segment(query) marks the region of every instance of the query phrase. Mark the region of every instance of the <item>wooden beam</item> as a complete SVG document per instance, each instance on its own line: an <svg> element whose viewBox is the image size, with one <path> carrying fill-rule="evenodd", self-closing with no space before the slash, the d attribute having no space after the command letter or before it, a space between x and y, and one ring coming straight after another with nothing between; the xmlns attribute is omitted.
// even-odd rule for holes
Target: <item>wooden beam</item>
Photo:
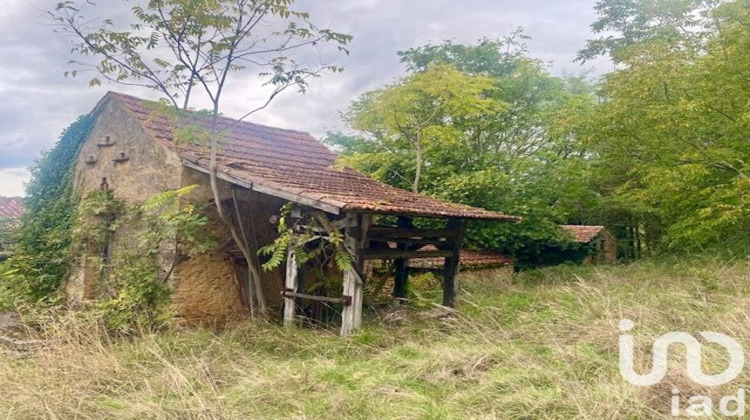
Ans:
<svg viewBox="0 0 750 420"><path fill-rule="evenodd" d="M285 289L290 290L297 291L298 285L298 269L296 261L296 257L294 251L290 248L287 257L285 284ZM284 325L289 326L294 325L296 310L296 303L294 298L285 296L284 299Z"/></svg>
<svg viewBox="0 0 750 420"><path fill-rule="evenodd" d="M405 239L428 238L447 238L445 239L455 238L457 232L453 229L421 229L411 228L407 229L389 226L373 226L369 232L370 239L375 240L380 238L387 239L403 238Z"/></svg>
<svg viewBox="0 0 750 420"><path fill-rule="evenodd" d="M397 298L406 298L407 296L409 272L408 262L408 258L397 258L394 263L395 267L394 285L393 292L393 297ZM409 229L413 228L413 222L411 218L407 217L398 217L398 228L403 229ZM409 246L420 245L413 242L418 240L410 239L405 240L401 239L397 246L399 250L407 250L411 247ZM407 244L406 241L410 241Z"/></svg>
<svg viewBox="0 0 750 420"><path fill-rule="evenodd" d="M339 215L344 204L336 205L302 196L298 194L283 190L269 185L261 181L249 181L241 179L232 175L217 171L217 177L223 180L243 187L251 191L255 191L283 199L314 208L336 215ZM182 159L182 164L187 167L208 174L210 170L186 159Z"/></svg>
<svg viewBox="0 0 750 420"><path fill-rule="evenodd" d="M281 293L284 298L298 298L316 301L319 301L331 303L341 303L346 306L351 305L352 298L349 296L343 296L339 298L335 298L324 296L313 295L292 291L292 289L288 289Z"/></svg>
<svg viewBox="0 0 750 420"><path fill-rule="evenodd" d="M427 273L431 273L442 277L445 273L443 268L423 267L417 267L411 266L407 268L409 268L410 272Z"/></svg>
<svg viewBox="0 0 750 420"><path fill-rule="evenodd" d="M453 251L451 250L423 251L411 250L387 249L389 250L365 250L363 256L364 260L381 259L391 259L406 258L411 259L426 258L449 257L453 255Z"/></svg>
<svg viewBox="0 0 750 420"><path fill-rule="evenodd" d="M363 294L364 279L362 277L364 264L363 249L368 240L368 233L372 220L372 216L365 214L357 214L357 226L346 229L344 242L347 248L352 255L353 264L352 268L344 272L343 296L351 296L351 305L345 306L342 312L342 317L341 336L345 337L361 327L362 318Z"/></svg>
<svg viewBox="0 0 750 420"><path fill-rule="evenodd" d="M460 250L464 233L466 228L466 220L456 219L449 219L447 227L453 230L457 233L455 237L448 245L449 251L453 254L445 258L443 281L443 306L454 308L456 305L458 290L458 280L457 276L459 268L460 254Z"/></svg>
<svg viewBox="0 0 750 420"><path fill-rule="evenodd" d="M359 319L357 315L356 305L360 305L361 309L362 298L358 296L362 294L362 281L355 269L350 269L344 272L343 283L343 294L352 298L352 304L343 308L342 315L342 323L340 333L342 337L346 337L352 334L352 332L361 326L361 310L359 312Z"/></svg>
<svg viewBox="0 0 750 420"><path fill-rule="evenodd" d="M428 238L424 239L402 238L372 238L371 236L370 241L373 242L386 242L384 243L393 242L410 246L413 245L417 245L420 247L426 245L434 245L438 246L443 244L446 240L442 238Z"/></svg>
<svg viewBox="0 0 750 420"><path fill-rule="evenodd" d="M408 282L409 274L408 259L400 258L396 259L394 263L395 267L394 286L392 295L396 298L407 298Z"/></svg>

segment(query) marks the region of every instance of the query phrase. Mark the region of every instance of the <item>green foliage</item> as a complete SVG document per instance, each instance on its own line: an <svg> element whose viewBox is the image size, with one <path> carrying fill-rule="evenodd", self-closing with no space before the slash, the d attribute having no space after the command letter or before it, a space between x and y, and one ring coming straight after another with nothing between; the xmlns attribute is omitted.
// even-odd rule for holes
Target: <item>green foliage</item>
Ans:
<svg viewBox="0 0 750 420"><path fill-rule="evenodd" d="M130 335L146 330L158 329L168 325L172 316L169 306L170 289L166 283L172 269L165 274L158 258L165 252L165 245L174 244L174 259L179 254L190 255L207 251L215 247L216 243L203 229L208 219L192 205L181 203L182 199L198 187L194 185L179 189L163 192L147 199L139 205L127 209L108 191L95 191L88 194L79 208L80 229L89 232L104 232L79 239L85 244L88 238L103 242L92 242L95 246L82 251L82 256L90 261L97 260L101 267L100 291L103 297L92 304L109 331L121 335ZM111 246L112 235L116 235L113 253L98 253L102 246ZM120 226L128 226L127 232L117 233Z"/></svg>
<svg viewBox="0 0 750 420"><path fill-rule="evenodd" d="M401 82L377 91L367 93L352 104L346 120L352 127L369 135L378 145L379 152L375 152L373 158L384 163L393 155L392 151L398 150L403 152L392 165L383 165L379 171L393 172L401 176L405 184L415 192L423 188L422 177L425 167L431 163L428 158L434 150L438 152L459 146L462 121L477 121L498 112L504 107L504 103L490 100L486 96L494 87L489 78L482 76L468 76L448 64L434 64L424 71L410 76ZM367 155L359 158L369 160L371 156ZM356 164L358 159L353 159L352 163Z"/></svg>
<svg viewBox="0 0 750 420"><path fill-rule="evenodd" d="M353 265L353 260L344 243L344 236L339 230L335 228L324 213L317 211L310 211L297 218L290 224L287 220L292 220L291 213L292 208L291 204L287 204L282 210L281 215L277 223L278 237L271 243L261 248L258 253L269 258L262 266L264 270L271 270L278 267L285 261L290 250L294 252L297 266L301 266L311 261L316 261L315 266L324 267L332 264L341 272L351 269Z"/></svg>
<svg viewBox="0 0 750 420"><path fill-rule="evenodd" d="M107 245L118 226L115 222L124 210L124 204L114 198L111 190L96 190L88 193L79 205L76 217L75 227L72 232L72 242L74 254L80 254L84 252L101 252L103 247Z"/></svg>
<svg viewBox="0 0 750 420"><path fill-rule="evenodd" d="M70 265L71 257L69 250L77 205L80 199L73 194L71 179L76 158L81 146L88 136L96 117L95 113L81 117L64 131L56 145L51 150L44 152L31 168L31 179L27 185L25 203L26 211L21 220L21 225L17 234L17 244L14 257L8 263L18 274L10 278L0 277L0 306L14 306L21 303L32 303L43 300L53 299Z"/></svg>
<svg viewBox="0 0 750 420"><path fill-rule="evenodd" d="M749 129L745 102L750 92L744 79L750 60L750 40L747 10L750 3L742 0L722 4L701 15L687 17L681 23L687 27L697 25L706 29L699 33L688 33L670 40L634 42L620 70L607 76L600 91L606 99L596 110L590 130L599 159L596 181L612 193L618 203L643 219L652 220L654 242L672 250L701 249L718 245L748 247L745 233L750 226L750 183L748 179L750 149L745 134ZM635 16L648 15L648 10L636 9ZM670 28L674 22L664 22Z"/></svg>
<svg viewBox="0 0 750 420"><path fill-rule="evenodd" d="M215 115L226 83L232 73L254 70L273 90L269 100L285 89L293 86L304 92L310 79L325 71L339 72L342 68L323 62L319 67L309 66L291 56L289 51L315 46L324 52L325 48L344 53L351 36L314 25L308 13L295 9L293 0L236 1L232 0L151 0L132 6L129 22L115 22L111 17L98 22L86 16L92 8L101 7L94 3L68 0L58 3L56 8L47 12L60 31L74 38L72 52L77 57L70 62L77 67L96 70L89 82L91 86L101 85L102 81L144 86L161 92L175 109L188 109L195 87L206 94L214 104ZM78 71L65 72L66 76L77 77Z"/></svg>
<svg viewBox="0 0 750 420"><path fill-rule="evenodd" d="M482 40L476 45L445 44L423 46L398 53L412 74L394 84L366 94L352 104L346 118L356 135L330 134L325 141L341 151L342 161L389 184L457 202L522 216L521 224L473 223L466 238L471 245L499 249L522 258L531 258L549 243L565 243L556 224L588 221L587 208L596 204L601 197L590 188L590 165L587 140L581 133L581 122L587 120L595 107L592 90L583 78L549 76L542 62L529 57L522 43L523 35L519 31L503 41Z"/></svg>
<svg viewBox="0 0 750 420"><path fill-rule="evenodd" d="M692 48L699 39L705 29L704 23L700 18L700 12L716 4L715 0L599 0L595 7L599 18L590 26L596 34L605 34L598 38L587 41L586 47L578 53L578 60L587 61L602 55L609 55L612 60L619 63L625 62L644 47L650 48L657 45L668 45L673 49Z"/></svg>
<svg viewBox="0 0 750 420"><path fill-rule="evenodd" d="M16 233L15 221L11 219L6 219L0 218L0 253L8 250L5 248L15 241Z"/></svg>

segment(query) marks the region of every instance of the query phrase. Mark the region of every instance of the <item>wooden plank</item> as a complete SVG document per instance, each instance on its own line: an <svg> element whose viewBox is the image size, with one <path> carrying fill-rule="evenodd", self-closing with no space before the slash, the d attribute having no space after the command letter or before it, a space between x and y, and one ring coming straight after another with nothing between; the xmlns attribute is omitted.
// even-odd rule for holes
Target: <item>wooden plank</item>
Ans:
<svg viewBox="0 0 750 420"><path fill-rule="evenodd" d="M445 272L443 268L423 267L415 267L411 266L409 267L408 267L410 272L427 273L431 273L441 277L445 275Z"/></svg>
<svg viewBox="0 0 750 420"><path fill-rule="evenodd" d="M351 296L351 305L344 307L342 314L341 336L345 337L350 335L356 330L360 328L362 321L364 281L361 275L364 266L363 249L368 240L368 232L372 219L372 215L357 214L357 225L346 230L344 239L346 247L352 255L353 262L353 267L344 273L343 296Z"/></svg>
<svg viewBox="0 0 750 420"><path fill-rule="evenodd" d="M449 257L453 255L453 250L422 251L414 250L406 250L391 249L387 250L365 250L363 256L364 260L381 259L393 259L404 258L411 259L426 258Z"/></svg>
<svg viewBox="0 0 750 420"><path fill-rule="evenodd" d="M282 296L286 298L298 298L316 301L319 301L333 303L342 303L347 306L351 304L351 296L343 296L339 298L336 298L324 296L313 295L302 293L294 292L289 290L282 291Z"/></svg>
<svg viewBox="0 0 750 420"><path fill-rule="evenodd" d="M389 239L400 238L408 239L425 238L455 238L457 232L453 229L421 229L411 228L407 229L389 226L372 226L369 231L370 240L375 240L379 238Z"/></svg>
<svg viewBox="0 0 750 420"><path fill-rule="evenodd" d="M443 281L443 306L455 308L458 292L458 275L460 256L460 249L462 244L462 240L466 227L466 221L458 219L450 219L447 227L456 231L456 237L449 245L451 255L445 258Z"/></svg>
<svg viewBox="0 0 750 420"><path fill-rule="evenodd" d="M442 238L427 238L423 239L403 238L372 238L371 236L370 241L373 242L383 243L394 242L398 244L411 245L433 245L440 246L445 243L446 240Z"/></svg>
<svg viewBox="0 0 750 420"><path fill-rule="evenodd" d="M296 262L296 257L293 250L290 248L287 258L285 282L285 289L297 291L298 283L298 268ZM283 321L285 326L289 326L294 325L296 310L296 303L293 297L284 297L284 317Z"/></svg>
<svg viewBox="0 0 750 420"><path fill-rule="evenodd" d="M340 206L301 196L297 194L279 189L258 181L247 181L225 173L217 171L218 178L243 187L248 189L290 201L327 212L335 215L339 215L344 204L343 202ZM186 159L182 159L182 164L187 167L208 174L209 170L197 164Z"/></svg>

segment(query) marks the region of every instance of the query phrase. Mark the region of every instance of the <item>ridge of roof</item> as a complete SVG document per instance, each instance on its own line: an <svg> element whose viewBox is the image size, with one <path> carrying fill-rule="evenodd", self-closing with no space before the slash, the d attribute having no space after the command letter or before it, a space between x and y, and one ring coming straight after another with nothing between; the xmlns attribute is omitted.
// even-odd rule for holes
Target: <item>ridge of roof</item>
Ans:
<svg viewBox="0 0 750 420"><path fill-rule="evenodd" d="M599 225L559 225L559 227L571 234L576 242L581 243L588 243L602 231L606 227Z"/></svg>
<svg viewBox="0 0 750 420"><path fill-rule="evenodd" d="M309 132L299 130L284 128L246 121L220 115L219 119L227 122L228 123L238 123L268 129L311 136ZM103 99L107 97L117 97L124 99L132 100L149 103L158 104L158 101L141 98L131 95L113 91L108 91ZM198 110L190 109L185 112L188 113L194 113L201 112Z"/></svg>
<svg viewBox="0 0 750 420"><path fill-rule="evenodd" d="M25 206L22 197L12 197L0 196L0 220L6 221L10 219L10 227L13 228L18 226L20 218L25 210Z"/></svg>
<svg viewBox="0 0 750 420"><path fill-rule="evenodd" d="M338 169L334 166L337 155L309 133L279 128L221 117L218 125L223 137L217 159L217 171L219 178L265 193L325 210L336 214L341 210L383 214L511 221L519 221L517 217L451 202L393 187L371 178L351 168ZM209 154L206 147L192 143L178 144L174 137L175 126L197 123L208 129L208 120L183 116L173 119L155 113L154 102L111 91L105 97L117 100L157 142L172 148L183 160L184 165L203 172L209 172Z"/></svg>

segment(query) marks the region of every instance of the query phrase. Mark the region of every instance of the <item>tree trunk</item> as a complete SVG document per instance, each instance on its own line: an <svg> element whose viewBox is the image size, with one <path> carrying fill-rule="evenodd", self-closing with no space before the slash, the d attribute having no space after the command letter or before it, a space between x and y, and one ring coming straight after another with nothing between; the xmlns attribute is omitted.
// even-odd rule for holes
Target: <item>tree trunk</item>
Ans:
<svg viewBox="0 0 750 420"><path fill-rule="evenodd" d="M422 149L421 140L422 136L421 129L417 131L417 140L415 145L416 157L416 164L415 175L412 189L414 193L419 193L419 184L421 179L422 165Z"/></svg>
<svg viewBox="0 0 750 420"><path fill-rule="evenodd" d="M247 264L251 279L249 286L253 289L249 295L255 295L258 303L258 307L261 313L266 312L267 306L260 279L260 273L250 254L249 248L244 238L241 238L236 228L232 222L227 216L223 208L218 186L217 167L218 141L217 135L218 113L218 107L215 105L213 110L211 132L209 175L211 188L218 214L221 220L226 224L229 229L233 239L242 253Z"/></svg>

